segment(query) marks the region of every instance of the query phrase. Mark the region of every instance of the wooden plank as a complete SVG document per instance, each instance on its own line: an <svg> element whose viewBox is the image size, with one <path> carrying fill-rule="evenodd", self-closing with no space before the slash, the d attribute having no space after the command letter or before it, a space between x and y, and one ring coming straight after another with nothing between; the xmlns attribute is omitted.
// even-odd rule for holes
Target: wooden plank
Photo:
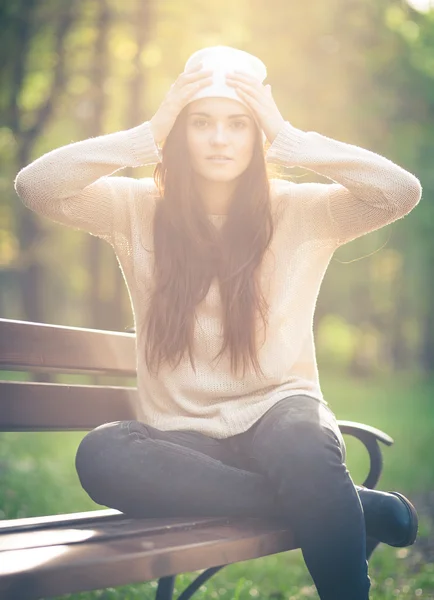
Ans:
<svg viewBox="0 0 434 600"><path fill-rule="evenodd" d="M64 525L73 525L88 524L93 521L101 522L107 520L124 519L125 515L119 511L114 509L100 509L102 510L89 511L74 513L68 513L36 517L29 517L6 520L0 520L0 535L30 530L39 530L51 527L56 527L60 522Z"/></svg>
<svg viewBox="0 0 434 600"><path fill-rule="evenodd" d="M0 319L0 370L29 370L35 372L47 372L109 374L136 376L135 351L135 334L61 326L5 319Z"/></svg>
<svg viewBox="0 0 434 600"><path fill-rule="evenodd" d="M36 431L89 430L103 423L136 418L135 407L137 399L137 389L128 387L94 386L0 381L0 431Z"/></svg>
<svg viewBox="0 0 434 600"><path fill-rule="evenodd" d="M63 544L2 552L0 563L0 598L19 598L23 600L34 600L63 594L143 582L178 573L189 572L239 561L247 560L297 548L293 534L282 522L275 519L233 518L217 524L204 524L193 528L167 527L160 533L146 533L121 539L105 540L101 543L85 541L68 545Z"/></svg>
<svg viewBox="0 0 434 600"><path fill-rule="evenodd" d="M129 518L121 513L108 518L104 516L80 521L74 524L67 520L65 521L60 518L49 525L45 524L40 527L36 524L34 528L29 528L25 526L18 527L13 530L4 530L0 532L0 552L32 548L45 548L51 546L78 543L85 541L98 542L103 540L127 538L145 534L149 537L153 535L160 535L169 531L181 530L185 531L194 528L226 523L227 518L217 517L188 518L184 517L172 518ZM39 519L30 519L37 522Z"/></svg>

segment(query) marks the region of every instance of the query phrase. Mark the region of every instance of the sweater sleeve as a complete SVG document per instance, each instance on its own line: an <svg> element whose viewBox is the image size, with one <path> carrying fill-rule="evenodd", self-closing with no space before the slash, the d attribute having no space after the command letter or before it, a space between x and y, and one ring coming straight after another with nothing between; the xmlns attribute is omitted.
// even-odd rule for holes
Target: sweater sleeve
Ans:
<svg viewBox="0 0 434 600"><path fill-rule="evenodd" d="M332 239L337 246L342 245L361 236L393 222L409 213L420 201L422 190L419 180L415 176L386 158L368 150L332 139L315 132L305 132L294 127L286 121L266 153L266 160L289 167L298 166L305 168L327 177L335 183L305 183L295 184L288 182L283 186L284 194L290 196L298 195L304 198L308 220L316 237Z"/></svg>
<svg viewBox="0 0 434 600"><path fill-rule="evenodd" d="M50 151L20 170L15 179L15 189L25 206L37 213L71 227L84 230L111 242L116 225L116 216L128 212L127 204L133 197L140 180L129 177L109 177L115 172L126 167L136 167L159 162L160 154L153 137L150 122L147 121L133 128L72 143Z"/></svg>

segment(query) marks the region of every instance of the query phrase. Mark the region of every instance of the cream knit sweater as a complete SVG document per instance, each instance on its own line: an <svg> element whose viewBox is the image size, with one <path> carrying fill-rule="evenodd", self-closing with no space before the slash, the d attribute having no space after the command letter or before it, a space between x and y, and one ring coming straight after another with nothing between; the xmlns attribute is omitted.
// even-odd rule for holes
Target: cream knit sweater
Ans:
<svg viewBox="0 0 434 600"><path fill-rule="evenodd" d="M313 317L320 286L333 253L339 246L404 217L419 203L422 188L416 177L384 157L356 146L334 140L315 132L304 132L286 122L266 154L266 160L288 166L301 166L328 177L333 183L294 183L281 179L270 179L272 211L280 216L275 234L261 266L261 282L270 310L266 340L260 338L259 359L266 379L258 378L252 368L242 380L230 375L229 356L223 356L218 363L212 361L223 343L217 280L213 281L206 297L197 308L194 351L197 371L193 371L187 355L174 371L163 365L157 379L149 374L141 354L137 353L138 419L161 430L192 430L217 438L225 438L245 431L279 400L292 395L305 394L327 404L320 389L313 334ZM130 296L136 328L139 333L150 293L152 269L152 222L158 195L153 179L149 177L138 179L111 175L122 168L153 164L160 160L148 121L133 128L69 144L47 153L21 170L16 177L15 190L28 208L55 221L99 236L111 244L117 256ZM210 216L219 227L225 217ZM143 348L143 340L137 339L137 347Z"/></svg>

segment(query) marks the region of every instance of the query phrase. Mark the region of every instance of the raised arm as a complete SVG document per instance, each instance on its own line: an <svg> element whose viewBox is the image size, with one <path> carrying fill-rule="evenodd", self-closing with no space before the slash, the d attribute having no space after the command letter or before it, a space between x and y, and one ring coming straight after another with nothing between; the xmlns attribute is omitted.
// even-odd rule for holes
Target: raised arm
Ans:
<svg viewBox="0 0 434 600"><path fill-rule="evenodd" d="M266 161L289 166L300 166L325 176L336 183L307 183L293 184L289 182L283 182L280 189L289 196L298 195L304 197L306 204L306 212L316 237L333 239L338 246L393 222L409 213L418 203L421 197L422 189L419 181L415 176L384 157L362 148L332 139L315 132L306 132L293 127L287 120L280 130L266 154Z"/></svg>
<svg viewBox="0 0 434 600"><path fill-rule="evenodd" d="M110 242L116 222L116 214L128 213L128 205L133 199L142 181L128 177L109 177L122 168L158 163L159 159L159 152L154 139L149 120L142 124L133 128L72 143L48 152L25 167L17 175L15 181L16 192L28 208L57 222L76 228L85 230Z"/></svg>

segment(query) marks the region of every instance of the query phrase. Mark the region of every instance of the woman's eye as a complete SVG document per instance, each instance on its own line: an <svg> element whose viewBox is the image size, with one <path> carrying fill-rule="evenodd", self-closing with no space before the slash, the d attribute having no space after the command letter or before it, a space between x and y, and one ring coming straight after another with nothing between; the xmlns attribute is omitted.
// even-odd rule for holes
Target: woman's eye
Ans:
<svg viewBox="0 0 434 600"><path fill-rule="evenodd" d="M203 129L204 127L203 126L207 125L207 121L203 119L198 119L192 122L194 126L200 128L198 129ZM232 122L232 125L234 125L236 129L241 129L246 127L246 123L245 122L240 120L241 121L236 121Z"/></svg>

